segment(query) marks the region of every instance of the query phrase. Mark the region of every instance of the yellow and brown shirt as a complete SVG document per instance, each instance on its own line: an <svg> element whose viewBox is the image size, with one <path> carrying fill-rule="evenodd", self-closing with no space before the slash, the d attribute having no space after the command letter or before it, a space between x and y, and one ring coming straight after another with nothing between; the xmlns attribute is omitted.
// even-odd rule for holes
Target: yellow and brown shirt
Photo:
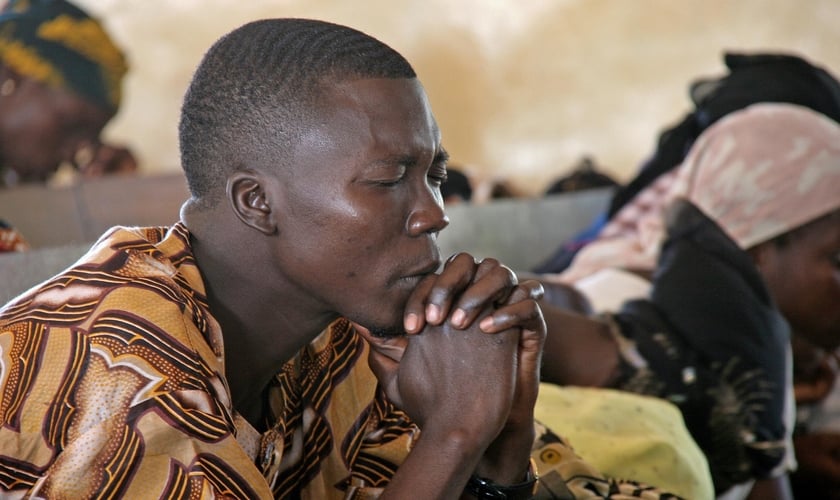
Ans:
<svg viewBox="0 0 840 500"><path fill-rule="evenodd" d="M207 307L204 286L192 255L187 228L181 222L170 228L116 228L104 236L76 265L0 309L0 490L14 497L112 498L375 498L410 450L420 430L384 398L367 363L367 345L344 319L335 322L285 366L273 381L267 396L276 421L266 433L259 433L233 410L224 375L222 332ZM557 498L673 498L649 488L607 480L582 462L563 442L545 430L534 448L541 475L541 495Z"/></svg>

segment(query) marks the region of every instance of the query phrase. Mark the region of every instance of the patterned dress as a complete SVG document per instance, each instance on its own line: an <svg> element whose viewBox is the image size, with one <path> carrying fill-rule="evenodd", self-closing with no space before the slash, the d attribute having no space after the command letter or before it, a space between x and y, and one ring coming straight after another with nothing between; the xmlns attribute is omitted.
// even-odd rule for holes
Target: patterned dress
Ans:
<svg viewBox="0 0 840 500"><path fill-rule="evenodd" d="M421 431L383 396L367 363L367 345L346 320L338 320L287 363L271 384L266 395L274 420L265 433L259 433L233 409L224 373L223 338L219 325L208 310L204 287L190 248L188 231L180 222L171 228L116 228L104 237L70 269L0 309L0 488L6 497L87 498L376 498L410 450ZM638 484L607 480L581 460L561 439L540 427L533 454L541 476L541 498L674 498Z"/></svg>

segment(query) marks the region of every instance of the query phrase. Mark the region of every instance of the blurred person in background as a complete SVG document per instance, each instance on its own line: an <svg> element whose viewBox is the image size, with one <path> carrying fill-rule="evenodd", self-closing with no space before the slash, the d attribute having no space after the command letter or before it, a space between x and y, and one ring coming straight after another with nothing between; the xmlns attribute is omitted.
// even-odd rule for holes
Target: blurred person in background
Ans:
<svg viewBox="0 0 840 500"><path fill-rule="evenodd" d="M124 147L105 144L100 139L101 131L115 115L120 105L122 80L128 68L125 57L101 26L100 22L77 7L63 0L11 0L0 9L0 189L26 183L44 183L50 180L62 165L70 165L79 176L90 177L113 173L127 173L136 171L137 163L131 152ZM0 220L0 252L26 250L28 246L23 236L5 221Z"/></svg>
<svg viewBox="0 0 840 500"><path fill-rule="evenodd" d="M544 195L551 195L593 189L610 187L617 188L620 184L609 175L603 172L596 164L592 157L588 156L584 156L571 172L556 179L549 184L545 191Z"/></svg>
<svg viewBox="0 0 840 500"><path fill-rule="evenodd" d="M47 182L62 164L71 164L82 176L96 176L108 173L133 172L137 167L134 157L126 148L105 144L99 139L103 129L116 114L120 104L122 82L128 68L124 55L104 30L100 22L77 7L63 0L13 0L6 3L0 11L0 173L0 185L7 187L24 183Z"/></svg>
<svg viewBox="0 0 840 500"><path fill-rule="evenodd" d="M666 214L651 213L639 220L640 233L636 264L648 259L649 293L628 298L619 308L593 319L543 307L549 329L546 346L545 378L553 383L607 387L662 397L680 406L690 431L707 456L719 498L791 498L786 475L797 466L792 453L794 395L790 340L792 335L833 352L840 342L840 273L837 266L840 253L840 169L840 125L806 107L777 103L759 103L727 116L704 132L693 146L670 189L662 196ZM796 447L796 456L807 469L817 461L838 463L836 450L824 436L820 446Z"/></svg>
<svg viewBox="0 0 840 500"><path fill-rule="evenodd" d="M605 268L614 268L617 261L623 264L634 264L625 261L639 253L627 249L625 242L637 240L638 222L644 214L663 212L662 195L669 190L678 169L697 137L718 120L733 112L759 102L778 102L796 104L810 108L840 122L840 84L830 72L800 56L784 53L746 53L726 52L723 59L728 72L720 77L694 79L689 86L689 95L694 106L677 122L662 131L652 154L641 166L636 176L616 191L607 208L584 230L569 241L562 243L555 253L533 270L538 273L561 274L556 281L575 283Z"/></svg>
<svg viewBox="0 0 840 500"><path fill-rule="evenodd" d="M472 187L471 180L462 167L458 166L448 166L446 179L441 186L441 193L446 206L450 206L462 203L469 203L472 197Z"/></svg>

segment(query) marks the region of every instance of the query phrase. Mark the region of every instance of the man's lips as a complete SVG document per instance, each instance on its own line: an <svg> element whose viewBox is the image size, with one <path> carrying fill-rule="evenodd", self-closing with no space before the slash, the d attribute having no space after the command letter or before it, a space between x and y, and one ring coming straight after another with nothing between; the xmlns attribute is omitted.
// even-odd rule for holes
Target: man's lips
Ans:
<svg viewBox="0 0 840 500"><path fill-rule="evenodd" d="M428 262L412 271L408 272L404 277L413 277L417 276L424 277L428 275L437 271L440 266L441 261L437 259Z"/></svg>
<svg viewBox="0 0 840 500"><path fill-rule="evenodd" d="M437 271L441 264L440 260L435 259L424 264L406 273L400 277L400 281L410 283L415 286L425 277Z"/></svg>

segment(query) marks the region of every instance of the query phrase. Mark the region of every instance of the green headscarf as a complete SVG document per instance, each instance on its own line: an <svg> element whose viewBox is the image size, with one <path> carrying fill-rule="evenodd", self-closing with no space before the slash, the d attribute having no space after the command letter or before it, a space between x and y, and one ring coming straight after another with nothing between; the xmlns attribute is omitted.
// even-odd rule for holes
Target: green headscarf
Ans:
<svg viewBox="0 0 840 500"><path fill-rule="evenodd" d="M113 113L118 109L121 97L121 82L128 68L124 55L113 42L98 21L77 7L63 0L10 0L0 12L0 62L21 75L51 86L70 89Z"/></svg>

